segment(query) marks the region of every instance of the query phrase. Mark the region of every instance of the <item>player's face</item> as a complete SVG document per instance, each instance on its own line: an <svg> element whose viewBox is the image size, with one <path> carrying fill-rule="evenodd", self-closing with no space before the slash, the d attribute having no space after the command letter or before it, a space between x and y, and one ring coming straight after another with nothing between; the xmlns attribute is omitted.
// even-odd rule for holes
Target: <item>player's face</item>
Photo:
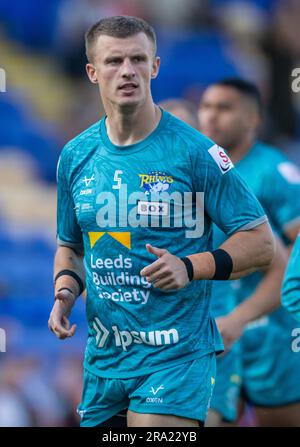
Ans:
<svg viewBox="0 0 300 447"><path fill-rule="evenodd" d="M253 104L249 104L248 100L242 97L239 92L233 88L224 86L212 86L205 91L202 97L198 114L200 131L221 146L229 150L242 142L249 131L255 131L258 121L258 115Z"/></svg>
<svg viewBox="0 0 300 447"><path fill-rule="evenodd" d="M87 64L87 71L92 82L98 82L101 95L104 105L108 103L116 105L120 107L136 106L144 102L151 96L150 87L150 81L157 76L159 67L159 58L154 56L153 44L143 32L127 38L117 38L104 35L100 35L93 50L94 57L93 64Z"/></svg>

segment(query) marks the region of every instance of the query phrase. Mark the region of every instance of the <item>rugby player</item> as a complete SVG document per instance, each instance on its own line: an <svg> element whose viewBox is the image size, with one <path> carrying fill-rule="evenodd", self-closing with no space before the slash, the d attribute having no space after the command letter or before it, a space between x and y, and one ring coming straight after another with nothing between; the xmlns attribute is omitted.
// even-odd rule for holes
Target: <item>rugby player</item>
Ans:
<svg viewBox="0 0 300 447"><path fill-rule="evenodd" d="M245 318L250 310L259 314L266 301L276 303L274 296L278 295L283 273L282 267L276 272L276 266L265 273L257 272L240 280L240 286L237 291L240 304L228 315L218 319L218 326L225 344L230 344L241 336L242 350L242 386L244 398L254 406L258 426L300 426L300 396L299 375L300 359L291 348L291 334L295 324L293 320L286 310L280 307L269 315L245 326ZM298 232L300 224L300 171L277 149L256 140L256 136L262 117L262 104L259 92L253 84L239 79L228 79L217 83L209 87L202 96L199 111L200 130L207 136L213 139L221 146L226 146L239 173L250 186L262 205L276 234L286 243L293 243Z"/></svg>
<svg viewBox="0 0 300 447"><path fill-rule="evenodd" d="M156 40L154 31L145 21L132 17L117 16L100 20L86 33L87 73L92 83L98 84L106 116L64 146L58 166L57 250L54 263L55 299L48 325L58 338L64 339L74 334L76 326L70 324L69 316L77 298L86 286L87 294L86 309L89 328L84 364L84 381L82 399L78 409L82 426L103 425L121 410L127 408L127 426L203 426L211 397L215 378L215 355L223 350L222 340L209 310L211 279L225 280L240 277L249 272L270 265L274 254L274 238L262 207L235 170L228 156L214 142L154 104L150 88L151 80L158 75L160 60L156 55ZM213 251L211 230L213 221L230 237L219 249Z"/></svg>
<svg viewBox="0 0 300 447"><path fill-rule="evenodd" d="M205 426L225 426L229 423L236 421L238 413L238 404L241 385L241 369L242 361L240 344L236 336L231 340L225 339L225 344L227 351L217 356L216 364L217 368L216 379L209 412L205 422ZM276 252L272 264L266 273L270 279L269 281L272 285L272 292L269 296L264 293L264 299L253 297L249 299L244 303L243 314L243 325L237 324L236 331L242 331L245 325L261 316L269 313L280 305L280 292L281 280L286 264L287 255L282 243L276 237ZM237 283L233 281L213 281L211 297L211 311L218 324L218 317L222 317L231 313L238 304L236 291ZM195 121L196 111L193 104L186 100L178 99L170 99L158 103L161 107L184 121L188 124L192 124ZM226 235L215 225L213 225L213 246L217 249L226 239ZM277 290L274 294L274 287L277 283Z"/></svg>
<svg viewBox="0 0 300 447"><path fill-rule="evenodd" d="M292 250L291 254L285 274L284 279L282 286L282 305L293 315L296 320L300 321L300 234L298 234L296 241Z"/></svg>

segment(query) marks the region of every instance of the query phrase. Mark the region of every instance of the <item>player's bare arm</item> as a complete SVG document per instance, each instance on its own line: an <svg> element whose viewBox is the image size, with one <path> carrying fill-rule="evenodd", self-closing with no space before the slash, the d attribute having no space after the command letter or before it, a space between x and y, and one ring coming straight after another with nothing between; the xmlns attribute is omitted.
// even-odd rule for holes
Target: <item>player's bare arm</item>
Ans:
<svg viewBox="0 0 300 447"><path fill-rule="evenodd" d="M221 247L230 257L232 261L232 271L228 279L236 279L252 271L267 267L271 265L275 251L275 242L269 224L264 223L251 230L238 232L232 235ZM186 265L180 258L171 254L165 249L160 249L147 244L148 251L156 255L158 259L141 271L141 275L146 277L154 286L166 291L179 289L185 286L189 281ZM205 252L189 255L188 258L192 262L194 280L201 280L214 279L216 272L216 262L214 256L211 252Z"/></svg>
<svg viewBox="0 0 300 447"><path fill-rule="evenodd" d="M76 330L76 326L75 324L71 326L68 318L74 305L76 300L80 293L80 288L78 283L75 278L67 274L58 277L54 284L55 300L48 323L49 328L58 338L63 339L73 336ZM68 247L60 246L57 250L54 262L54 279L61 272L68 270L74 272L82 279L84 280L83 255Z"/></svg>
<svg viewBox="0 0 300 447"><path fill-rule="evenodd" d="M295 241L300 230L300 225L296 224L298 225L294 225L290 228L289 228L285 231L285 235L287 236L289 240L293 242ZM293 247L290 247L290 251L292 248Z"/></svg>

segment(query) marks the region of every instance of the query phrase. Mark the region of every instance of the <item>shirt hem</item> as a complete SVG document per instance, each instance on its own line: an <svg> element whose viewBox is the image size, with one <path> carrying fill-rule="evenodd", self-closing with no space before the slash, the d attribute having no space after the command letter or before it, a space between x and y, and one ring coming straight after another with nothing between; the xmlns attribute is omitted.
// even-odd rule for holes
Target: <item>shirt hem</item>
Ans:
<svg viewBox="0 0 300 447"><path fill-rule="evenodd" d="M128 379L141 376L145 376L151 374L160 370L167 369L174 366L191 361L195 359L200 358L207 354L215 352L217 354L223 351L224 347L221 345L216 345L215 347L204 349L198 351L182 357L179 359L161 364L158 364L152 367L141 369L132 373L128 372L123 372L118 373L107 371L109 370L104 371L99 369L92 366L85 359L83 365L86 370L95 375L102 378L115 379Z"/></svg>

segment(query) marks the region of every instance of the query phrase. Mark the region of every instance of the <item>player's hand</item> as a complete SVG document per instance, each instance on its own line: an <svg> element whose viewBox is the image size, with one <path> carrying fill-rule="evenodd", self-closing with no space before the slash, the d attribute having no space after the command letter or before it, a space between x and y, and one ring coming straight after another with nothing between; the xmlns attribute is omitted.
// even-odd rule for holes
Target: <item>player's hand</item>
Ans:
<svg viewBox="0 0 300 447"><path fill-rule="evenodd" d="M189 280L185 264L178 257L173 255L166 250L151 246L151 244L146 244L147 252L154 254L158 259L151 264L141 270L140 274L147 279L148 282L153 284L154 287L164 291L177 290L183 288L189 281Z"/></svg>
<svg viewBox="0 0 300 447"><path fill-rule="evenodd" d="M68 337L72 337L77 329L75 324L70 327L70 323L68 319L76 299L75 295L67 290L63 290L56 293L55 300L50 316L48 323L49 329L60 339L64 339Z"/></svg>
<svg viewBox="0 0 300 447"><path fill-rule="evenodd" d="M244 321L242 321L238 316L237 317L234 312L226 316L217 318L216 321L219 331L223 339L224 346L226 352L230 349L233 343L240 338L243 332L245 325Z"/></svg>

